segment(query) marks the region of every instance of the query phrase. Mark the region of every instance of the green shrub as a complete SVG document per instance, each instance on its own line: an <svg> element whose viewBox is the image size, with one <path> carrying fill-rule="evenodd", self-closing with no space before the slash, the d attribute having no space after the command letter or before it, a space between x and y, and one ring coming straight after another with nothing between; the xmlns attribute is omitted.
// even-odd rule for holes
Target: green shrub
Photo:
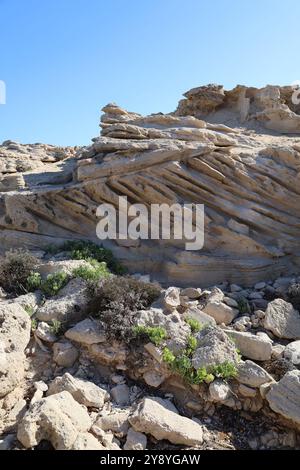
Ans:
<svg viewBox="0 0 300 470"><path fill-rule="evenodd" d="M26 284L27 286L28 291L32 292L40 288L42 283L41 275L37 272L32 272L27 278Z"/></svg>
<svg viewBox="0 0 300 470"><path fill-rule="evenodd" d="M249 304L246 298L242 297L240 297L237 299L238 307L240 314L247 314L251 313L251 309Z"/></svg>
<svg viewBox="0 0 300 470"><path fill-rule="evenodd" d="M166 362L169 366L173 366L174 362L176 358L172 351L170 351L170 349L166 347L163 350L162 357L164 362Z"/></svg>
<svg viewBox="0 0 300 470"><path fill-rule="evenodd" d="M151 342L158 346L163 342L163 340L167 338L167 334L165 329L161 327L134 326L133 331L135 336L143 336L143 335L150 339Z"/></svg>
<svg viewBox="0 0 300 470"><path fill-rule="evenodd" d="M66 242L62 245L58 247L48 247L48 253L54 254L59 252L64 251L68 252L71 259L84 260L88 261L95 260L100 263L105 262L109 270L114 273L119 275L124 274L126 270L115 258L110 250L102 247L90 241L80 240L72 240Z"/></svg>
<svg viewBox="0 0 300 470"><path fill-rule="evenodd" d="M197 347L197 340L194 336L190 335L189 335L187 340L187 344L186 351L188 356L191 356L195 351Z"/></svg>
<svg viewBox="0 0 300 470"><path fill-rule="evenodd" d="M91 300L89 306L89 314L102 320L105 324L108 337L129 342L135 337L133 330L134 322L134 316L138 310L147 309L160 294L160 289L154 284L143 282L128 276L120 277L115 276L93 284L91 287Z"/></svg>
<svg viewBox="0 0 300 470"><path fill-rule="evenodd" d="M29 305L25 305L24 308L24 309L29 316L32 317L32 315L33 315L35 311L34 307Z"/></svg>
<svg viewBox="0 0 300 470"><path fill-rule="evenodd" d="M28 292L27 279L36 268L38 261L32 254L22 249L12 250L7 252L1 263L0 270L0 285L6 291L15 295L21 295Z"/></svg>
<svg viewBox="0 0 300 470"><path fill-rule="evenodd" d="M67 284L69 280L69 275L64 272L58 272L53 274L49 274L45 280L43 280L40 287L43 293L47 296L52 296L56 295L59 291L61 289Z"/></svg>
<svg viewBox="0 0 300 470"><path fill-rule="evenodd" d="M61 336L63 334L64 330L64 328L62 322L58 320L54 319L51 322L51 332L57 336Z"/></svg>
<svg viewBox="0 0 300 470"><path fill-rule="evenodd" d="M37 328L37 320L35 318L31 318L31 327L32 331L35 331Z"/></svg>
<svg viewBox="0 0 300 470"><path fill-rule="evenodd" d="M203 327L199 321L191 317L189 317L185 319L185 322L190 326L192 333L196 333L200 331Z"/></svg>
<svg viewBox="0 0 300 470"><path fill-rule="evenodd" d="M91 266L81 266L77 268L72 271L72 276L81 278L87 281L97 281L102 278L106 278L109 277L110 273L105 262L101 262L101 263L95 260L91 260L90 262Z"/></svg>
<svg viewBox="0 0 300 470"><path fill-rule="evenodd" d="M216 377L224 379L224 380L236 377L238 373L237 369L234 363L227 361L223 362L223 363L212 366L210 372Z"/></svg>

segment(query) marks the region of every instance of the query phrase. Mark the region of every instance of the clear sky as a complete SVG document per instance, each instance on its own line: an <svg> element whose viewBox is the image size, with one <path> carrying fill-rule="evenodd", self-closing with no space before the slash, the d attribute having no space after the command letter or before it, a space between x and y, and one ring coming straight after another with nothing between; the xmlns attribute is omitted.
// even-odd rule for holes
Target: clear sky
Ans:
<svg viewBox="0 0 300 470"><path fill-rule="evenodd" d="M0 105L0 142L9 139L25 143L42 142L60 145L88 145L91 138L99 134L98 122L101 108L111 100L128 110L144 113L173 111L183 92L194 87L210 83L221 83L228 89L240 83L259 87L268 84L289 84L300 79L299 55L300 49L300 0L40 0L0 0L0 79L6 82L7 97L5 105Z"/></svg>

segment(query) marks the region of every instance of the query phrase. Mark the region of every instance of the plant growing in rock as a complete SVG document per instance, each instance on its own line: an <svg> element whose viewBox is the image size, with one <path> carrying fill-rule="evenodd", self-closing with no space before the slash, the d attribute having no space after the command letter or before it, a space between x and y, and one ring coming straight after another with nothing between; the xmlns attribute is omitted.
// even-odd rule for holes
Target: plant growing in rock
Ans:
<svg viewBox="0 0 300 470"><path fill-rule="evenodd" d="M26 284L27 286L27 290L31 292L36 290L40 288L42 283L42 281L40 273L36 272L32 272L27 278Z"/></svg>
<svg viewBox="0 0 300 470"><path fill-rule="evenodd" d="M234 378L237 376L238 372L236 366L231 362L227 361L223 362L223 363L212 366L210 370L213 375L218 378L221 378L225 380L229 379Z"/></svg>
<svg viewBox="0 0 300 470"><path fill-rule="evenodd" d="M110 273L105 262L99 262L95 260L91 260L88 262L92 265L90 266L81 266L77 268L72 271L72 276L75 277L79 277L87 281L97 281L102 278L106 278L109 277Z"/></svg>
<svg viewBox="0 0 300 470"><path fill-rule="evenodd" d="M125 274L126 270L121 264L113 255L112 251L90 241L82 240L71 240L66 242L62 245L58 247L48 247L48 253L54 254L58 253L62 251L66 251L71 259L84 260L90 262L93 260L97 261L100 263L105 262L109 270L115 274L121 275Z"/></svg>
<svg viewBox="0 0 300 470"><path fill-rule="evenodd" d="M20 249L9 251L6 253L0 267L0 285L8 292L15 295L21 295L27 293L28 291L27 279L36 269L38 262L37 258L28 252Z"/></svg>
<svg viewBox="0 0 300 470"><path fill-rule="evenodd" d="M49 274L46 279L42 281L40 287L43 293L47 296L52 296L56 295L59 291L61 289L67 284L69 280L69 275L64 272L58 272L53 274Z"/></svg>
<svg viewBox="0 0 300 470"><path fill-rule="evenodd" d="M134 326L133 328L133 332L135 336L141 336L146 338L144 339L148 339L157 346L159 346L167 337L167 333L165 329L161 327Z"/></svg>
<svg viewBox="0 0 300 470"><path fill-rule="evenodd" d="M192 333L196 333L200 331L203 327L203 325L197 320L191 317L189 317L185 319L186 323L190 326Z"/></svg>
<svg viewBox="0 0 300 470"><path fill-rule="evenodd" d="M247 314L251 313L251 309L249 304L246 298L241 296L237 299L238 307L240 314Z"/></svg>
<svg viewBox="0 0 300 470"><path fill-rule="evenodd" d="M115 276L95 283L91 286L91 300L89 306L89 314L100 319L105 323L108 337L129 342L135 337L133 330L134 322L134 316L138 310L147 309L160 294L160 288L154 284L143 282L128 276L120 277Z"/></svg>
<svg viewBox="0 0 300 470"><path fill-rule="evenodd" d="M62 322L58 320L54 319L51 322L51 332L57 336L61 336L64 332L64 326Z"/></svg>

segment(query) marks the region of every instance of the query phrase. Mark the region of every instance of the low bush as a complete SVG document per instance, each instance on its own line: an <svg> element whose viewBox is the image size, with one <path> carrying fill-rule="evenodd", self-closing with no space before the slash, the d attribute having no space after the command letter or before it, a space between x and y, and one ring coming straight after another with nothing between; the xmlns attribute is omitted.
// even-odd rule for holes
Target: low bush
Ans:
<svg viewBox="0 0 300 470"><path fill-rule="evenodd" d="M0 267L0 285L6 291L15 295L22 295L28 292L27 278L33 273L37 266L38 262L37 258L28 252L21 249L9 251L6 253Z"/></svg>
<svg viewBox="0 0 300 470"><path fill-rule="evenodd" d="M40 287L40 288L45 295L46 296L50 297L51 296L57 295L57 294L68 282L70 278L69 277L65 272L58 272L53 274L49 274L46 279L41 282Z"/></svg>
<svg viewBox="0 0 300 470"><path fill-rule="evenodd" d="M133 328L133 332L135 336L144 336L146 340L148 339L157 346L159 346L163 341L163 340L167 338L167 334L165 329L161 327L154 327L140 326L136 326Z"/></svg>
<svg viewBox="0 0 300 470"><path fill-rule="evenodd" d="M251 313L251 309L249 304L246 298L241 296L237 299L238 307L240 314L249 314Z"/></svg>
<svg viewBox="0 0 300 470"><path fill-rule="evenodd" d="M62 245L57 247L52 246L47 248L48 253L54 254L58 253L62 251L67 251L71 259L84 260L91 262L91 260L95 260L100 263L105 262L109 270L115 274L121 275L125 274L126 270L114 256L111 250L102 247L90 241L80 240L71 240L66 242Z"/></svg>
<svg viewBox="0 0 300 470"><path fill-rule="evenodd" d="M200 331L203 327L203 325L197 320L191 317L189 317L185 319L186 323L190 326L192 333L196 333Z"/></svg>
<svg viewBox="0 0 300 470"><path fill-rule="evenodd" d="M95 260L91 260L89 261L91 265L92 266L81 266L77 268L72 271L72 276L75 277L79 277L87 281L97 281L102 278L106 278L109 277L110 273L105 262L99 262Z"/></svg>
<svg viewBox="0 0 300 470"><path fill-rule="evenodd" d="M134 316L137 311L149 308L153 301L157 299L160 294L160 290L156 285L149 283L145 283L128 276L120 277L115 276L93 284L91 287L91 299L89 307L89 314L102 320L106 326L107 333L108 337L114 338L128 342L130 342L135 336L133 329L134 323Z"/></svg>

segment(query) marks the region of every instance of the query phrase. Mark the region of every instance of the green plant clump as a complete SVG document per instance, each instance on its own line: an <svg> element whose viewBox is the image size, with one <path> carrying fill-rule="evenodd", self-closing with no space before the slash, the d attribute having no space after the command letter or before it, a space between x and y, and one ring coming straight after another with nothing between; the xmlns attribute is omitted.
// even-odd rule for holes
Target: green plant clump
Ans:
<svg viewBox="0 0 300 470"><path fill-rule="evenodd" d="M251 309L249 304L246 298L242 297L240 297L237 299L238 307L240 314L247 314L251 313Z"/></svg>
<svg viewBox="0 0 300 470"><path fill-rule="evenodd" d="M71 240L66 242L62 245L58 247L48 247L48 253L54 254L63 251L67 251L71 259L84 260L91 262L91 260L95 260L100 263L105 262L109 270L115 274L121 275L125 274L126 270L114 256L111 250L102 247L90 241L80 240Z"/></svg>
<svg viewBox="0 0 300 470"><path fill-rule="evenodd" d="M62 322L58 320L54 319L51 322L51 332L57 336L63 335L64 329Z"/></svg>
<svg viewBox="0 0 300 470"><path fill-rule="evenodd" d="M68 282L69 281L69 277L67 273L63 272L58 272L53 274L49 274L46 279L41 282L40 288L45 295L48 296L53 296L57 294Z"/></svg>
<svg viewBox="0 0 300 470"><path fill-rule="evenodd" d="M231 362L227 361L223 362L223 363L215 365L211 367L211 372L215 377L224 379L225 380L236 377L238 373L236 366Z"/></svg>
<svg viewBox="0 0 300 470"><path fill-rule="evenodd" d="M163 340L167 338L167 334L165 329L161 327L134 326L133 331L135 336L143 336L143 335L149 338L151 342L158 346L163 342Z"/></svg>
<svg viewBox="0 0 300 470"><path fill-rule="evenodd" d="M190 326L192 333L196 333L200 331L203 327L203 325L197 320L191 317L189 317L185 319L185 322Z"/></svg>
<svg viewBox="0 0 300 470"><path fill-rule="evenodd" d="M32 272L27 278L27 288L30 292L40 289L42 283L42 279L40 274L37 272Z"/></svg>
<svg viewBox="0 0 300 470"><path fill-rule="evenodd" d="M106 278L109 277L110 273L105 262L99 262L95 260L91 260L88 262L92 265L90 266L81 266L77 268L72 271L72 276L81 278L87 281L97 281L102 278Z"/></svg>

